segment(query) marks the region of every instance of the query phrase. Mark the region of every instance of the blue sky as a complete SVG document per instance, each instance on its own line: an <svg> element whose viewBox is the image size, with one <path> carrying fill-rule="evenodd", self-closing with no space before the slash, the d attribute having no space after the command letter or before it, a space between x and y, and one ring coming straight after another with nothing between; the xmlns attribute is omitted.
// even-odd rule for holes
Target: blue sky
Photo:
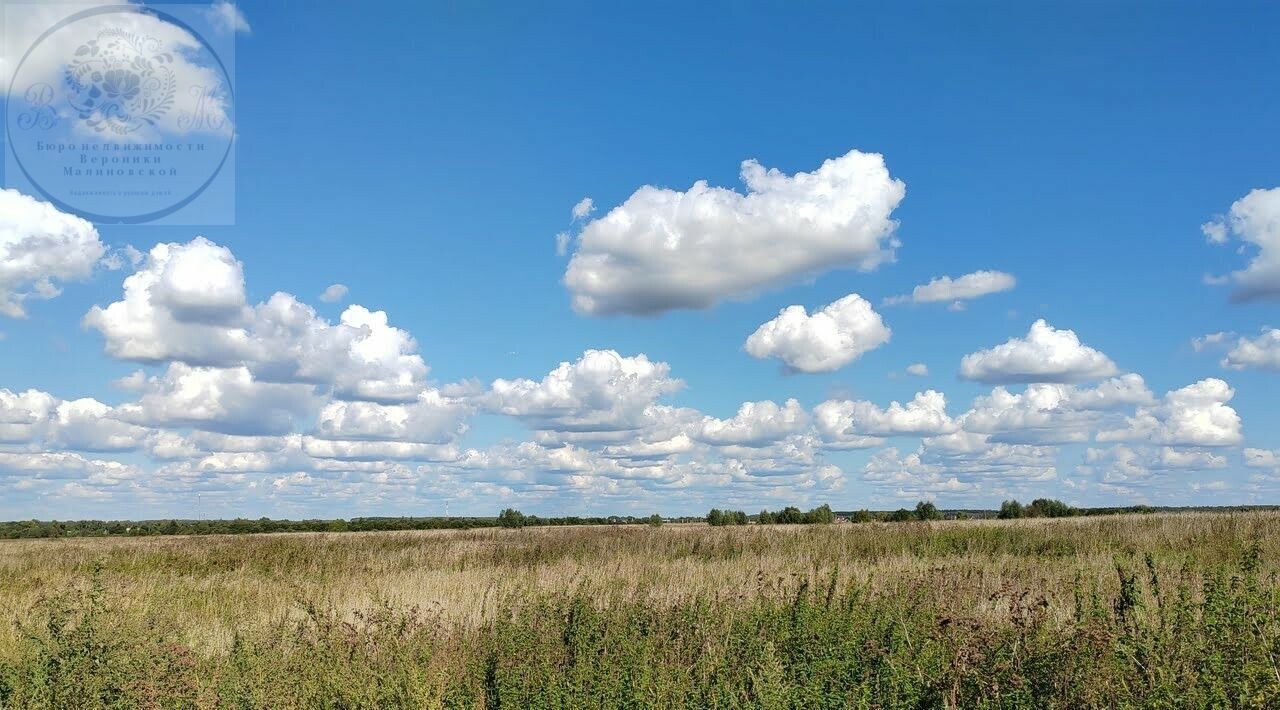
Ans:
<svg viewBox="0 0 1280 710"><path fill-rule="evenodd" d="M61 280L57 298L26 298L23 318L0 317L0 389L105 404L92 426L127 427L111 447L32 425L0 444L0 517L427 514L491 512L509 504L537 513L696 513L718 503L747 508L828 502L838 509L900 507L928 497L943 506L996 506L1002 498L1051 496L1086 505L1276 503L1280 418L1274 408L1280 345L1266 339L1277 319L1280 193L1266 193L1232 213L1249 192L1277 187L1280 54L1270 36L1280 14L1272 4L1123 3L737 7L542 5L521 7L399 4L359 11L348 3L241 2L245 25L235 36L235 224L95 226L105 251L136 247L142 260ZM122 301L124 279L156 267L155 244L189 246L198 234L217 246L191 252L195 265L242 264L245 309L285 292L316 309L317 323L337 324L350 304L385 313L429 369L399 401L343 390L339 372L286 386L315 389L282 430L223 416L198 422L157 412L162 396L176 396L174 367L250 368L255 387L265 381L250 355L181 351L172 331L151 330L158 359L110 346L127 323L81 324L89 310ZM636 279L613 315L575 311L565 271L576 256L656 249L605 218L663 213L630 200L646 185L683 193L698 181L746 195L739 168L748 159L791 177L850 154L881 155L887 175L836 184L852 193L902 182L906 193L879 222L881 247L896 239L895 259L860 272L848 230L817 239L777 218L749 207L726 223L687 222L684 245L704 239L698 255L676 255L692 272L605 271L609 284ZM803 372L786 362L814 343L811 323L780 324L797 338L753 357L746 340L790 305L814 312L857 293L892 335L881 345L858 324L835 329L858 353L830 371ZM961 359L1028 336L1037 319L1080 343L1044 345L1067 363L1019 376L961 377ZM945 395L944 423L892 425L855 406L843 434L822 431L815 408L827 401L889 406L930 390ZM336 410L394 419L420 391L448 400L449 434L363 429ZM1012 275L1016 286L970 299L886 305L932 279L983 271ZM982 425L975 401L999 386L1015 396L1032 386L1048 399L1027 411L1042 424ZM313 457L299 438L453 447L426 455ZM542 378L592 349L617 352L615 379L586 382ZM1066 403L1114 377L1134 373L1145 391L1106 409ZM784 402L795 397L805 421L753 411L739 420L742 444L714 436L745 402ZM705 302L631 316L648 297L687 286L709 293ZM1233 303L1243 284L1206 282L1260 263L1261 297ZM158 436L187 439L187 457L156 458ZM705 287L711 273L733 274L741 288ZM211 430L281 439L208 441ZM680 440L663 456L618 452ZM1201 226L1222 220L1226 244L1212 244ZM525 378L529 386L503 396L493 382ZM747 233L763 258L739 264ZM317 298L332 283L349 289L338 303ZM1171 399L1165 394L1219 379L1232 395L1208 385ZM570 210L588 196L596 210L574 221ZM1084 372L1091 351L1112 364ZM132 390L111 382L142 369ZM560 384L576 394L549 406ZM927 365L927 377L904 374L913 363ZM556 234L574 239L557 255ZM817 266L786 270L788 258Z"/></svg>

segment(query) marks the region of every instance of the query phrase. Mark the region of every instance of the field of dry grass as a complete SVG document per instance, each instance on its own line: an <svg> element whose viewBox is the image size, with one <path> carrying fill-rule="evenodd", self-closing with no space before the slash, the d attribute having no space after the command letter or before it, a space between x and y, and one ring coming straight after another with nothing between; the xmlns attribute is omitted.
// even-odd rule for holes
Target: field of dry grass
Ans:
<svg viewBox="0 0 1280 710"><path fill-rule="evenodd" d="M231 693L247 708L293 703L336 706L517 706L558 697L547 706L703 704L799 707L821 675L822 704L939 706L991 699L994 706L1102 705L1185 692L1225 693L1230 705L1270 704L1280 687L1276 576L1280 569L1280 513L1127 516L1045 520L710 528L700 525L547 528L543 529L0 541L0 707L136 706L225 706ZM1034 667L1033 660L1070 640L1085 655L1055 669ZM320 677L304 680L287 658L309 654L345 687L331 687ZM96 661L114 677L66 675L83 655L116 654ZM1142 653L1196 651L1184 660L1133 656L1143 638L1153 645ZM673 664L670 674L634 679L632 665ZM182 662L168 671L138 658L172 653ZM577 675L626 677L608 692ZM1199 666L1211 661L1238 665L1210 679ZM1220 640L1187 636L1213 633L1250 648L1209 648ZM1129 684L1110 691L1074 672ZM582 644L609 652L589 660L571 650ZM392 680L381 665L384 652L399 660ZM59 683L98 688L82 699ZM711 663L688 678L674 666ZM590 634L576 638L583 618L592 618ZM1010 685L990 687L984 679L1007 677ZM541 678L569 684L554 692ZM690 651L690 633L705 647ZM796 616L812 603L814 618ZM821 674L842 667L836 680Z"/></svg>

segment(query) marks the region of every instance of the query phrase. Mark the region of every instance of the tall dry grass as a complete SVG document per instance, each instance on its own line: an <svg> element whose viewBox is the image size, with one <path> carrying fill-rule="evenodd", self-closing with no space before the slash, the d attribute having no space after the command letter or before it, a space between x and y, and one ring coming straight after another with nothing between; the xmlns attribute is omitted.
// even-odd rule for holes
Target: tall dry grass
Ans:
<svg viewBox="0 0 1280 710"><path fill-rule="evenodd" d="M277 703L339 706L493 706L511 702L585 707L690 704L805 706L800 700L869 706L971 706L974 699L998 706L1095 705L1139 700L1201 685L1237 706L1273 702L1280 680L1275 624L1280 513L1158 515L1048 520L716 528L694 525L205 537L0 541L0 672L0 698L16 706L73 706L77 700L49 689L60 683L110 687L81 706L226 706L264 707ZM1251 669L1243 680L1224 670L1206 681L1184 666L1207 659ZM66 668L111 667L112 678L66 676ZM1177 648L1185 660L1134 656ZM1249 648L1213 649L1213 633ZM983 686L983 678L1008 678L1005 688ZM1057 658L1065 643L1085 655ZM1099 684L1074 687L1080 673Z"/></svg>

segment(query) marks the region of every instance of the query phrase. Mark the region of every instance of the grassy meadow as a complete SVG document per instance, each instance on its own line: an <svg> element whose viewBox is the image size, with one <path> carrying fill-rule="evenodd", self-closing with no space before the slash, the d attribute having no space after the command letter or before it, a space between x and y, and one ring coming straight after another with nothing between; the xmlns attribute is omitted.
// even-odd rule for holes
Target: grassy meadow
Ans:
<svg viewBox="0 0 1280 710"><path fill-rule="evenodd" d="M1280 707L1280 512L1140 515L1027 520L714 527L683 525L0 541L0 708L432 708L743 708L888 707L899 708Z"/></svg>

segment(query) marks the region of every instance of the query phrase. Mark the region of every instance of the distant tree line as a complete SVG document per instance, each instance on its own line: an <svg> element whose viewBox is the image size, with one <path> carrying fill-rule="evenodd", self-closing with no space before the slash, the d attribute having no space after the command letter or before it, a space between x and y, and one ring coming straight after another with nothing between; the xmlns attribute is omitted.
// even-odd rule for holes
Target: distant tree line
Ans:
<svg viewBox="0 0 1280 710"><path fill-rule="evenodd" d="M854 523L928 521L945 519L992 518L1008 519L1155 513L1159 512L1234 511L1280 510L1280 506L1219 506L1154 507L1142 505L1117 507L1077 508L1055 499L1040 498L1026 505L1014 500L1005 501L998 510L939 510L933 502L921 501L912 509L901 508L895 511L871 511L866 509L850 512L836 513L826 504L805 512L791 505L778 511L763 510L752 517L740 510L713 509L705 517L661 516L544 517L524 514L513 508L504 509L497 517L365 517L349 519L278 520L270 518L205 520L180 519L104 521L100 520L0 522L0 539L77 537L238 534L299 532L337 532L392 531L594 525L641 525L660 526L666 522L705 522L714 526L757 524L821 524L843 519Z"/></svg>
<svg viewBox="0 0 1280 710"><path fill-rule="evenodd" d="M948 519L953 520L963 520L971 518L969 511L952 511L944 513L932 501L919 501L913 509L902 508L888 512L874 512L864 509L843 516L854 523L879 522L924 522ZM1061 517L1080 513L1078 509L1072 508L1060 501L1045 499L1038 499L1030 506L1024 507L1016 501L1006 501L999 512L994 517L989 514L981 517L1013 518L1018 517ZM1030 513L1034 508L1035 514Z"/></svg>
<svg viewBox="0 0 1280 710"><path fill-rule="evenodd" d="M169 519L165 520L123 521L82 520L76 521L29 521L0 522L0 539L75 537L239 534L301 532L344 532L429 530L560 525L614 525L637 524L660 524L661 516L548 517L526 516L509 508L514 518L505 511L498 517L366 517L347 520L335 519L279 520L264 518L252 519L202 520Z"/></svg>
<svg viewBox="0 0 1280 710"><path fill-rule="evenodd" d="M863 523L880 521L885 522L905 522L943 520L944 516L934 503L929 501L919 501L914 509L901 508L895 511L878 513L863 509L846 516L849 521L856 523ZM954 520L959 516L952 516Z"/></svg>
<svg viewBox="0 0 1280 710"><path fill-rule="evenodd" d="M1038 499L1025 506L1016 500L1006 501L999 510L968 509L964 510L943 510L925 501L919 502L914 510L905 508L894 511L878 511L864 510L837 512L836 517L856 523L875 522L900 522L930 520L1002 519L1079 516L1096 516L1136 514L1199 512L1230 512L1275 511L1280 510L1280 506L1265 505L1211 506L1151 506L1145 505L1102 507L1074 507L1054 499Z"/></svg>
<svg viewBox="0 0 1280 710"><path fill-rule="evenodd" d="M495 526L496 522L490 518L457 518L373 517L375 518L284 520L267 519L186 520L180 519L132 521L81 520L77 521L36 521L0 522L0 538L28 538L231 534L294 532L339 532L450 529L467 529Z"/></svg>
<svg viewBox="0 0 1280 710"><path fill-rule="evenodd" d="M515 528L549 526L615 525L645 524L656 527L663 524L664 518L657 513L643 517L629 516L611 516L583 517L575 516L553 517L543 517L535 515L527 515L514 508L507 508L502 511L496 519L490 519L490 526L494 525L505 528Z"/></svg>
<svg viewBox="0 0 1280 710"><path fill-rule="evenodd" d="M714 507L705 517L705 521L712 526L746 525L752 522L759 524L825 524L835 522L836 516L829 505L824 504L805 512L794 506L788 506L779 511L774 512L764 509L752 519L743 511L723 510Z"/></svg>

